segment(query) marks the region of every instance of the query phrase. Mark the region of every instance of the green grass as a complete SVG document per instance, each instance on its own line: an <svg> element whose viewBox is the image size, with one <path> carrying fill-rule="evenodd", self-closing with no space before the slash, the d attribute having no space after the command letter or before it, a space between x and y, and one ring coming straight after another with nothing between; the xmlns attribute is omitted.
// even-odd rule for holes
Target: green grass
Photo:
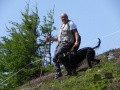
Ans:
<svg viewBox="0 0 120 90"><path fill-rule="evenodd" d="M110 85L111 84L117 82L115 83L120 83L120 60L108 61L104 58L102 58L101 63L99 66L94 67L90 69L85 70L87 71L82 71L78 72L77 76L64 77L60 79L53 79L53 78L46 81L41 82L34 85L32 85L28 87L27 87L23 90L39 90L37 89L44 90L103 90L107 89ZM113 85L113 90L120 90L120 87L114 86Z"/></svg>

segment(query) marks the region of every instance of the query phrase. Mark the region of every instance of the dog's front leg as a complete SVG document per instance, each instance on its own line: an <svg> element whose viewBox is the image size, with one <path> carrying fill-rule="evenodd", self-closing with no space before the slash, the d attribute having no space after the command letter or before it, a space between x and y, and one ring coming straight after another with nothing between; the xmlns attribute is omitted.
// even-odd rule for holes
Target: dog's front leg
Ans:
<svg viewBox="0 0 120 90"><path fill-rule="evenodd" d="M76 77L77 73L75 68L73 71L72 69L72 75L75 75Z"/></svg>
<svg viewBox="0 0 120 90"><path fill-rule="evenodd" d="M68 65L64 65L66 70L66 77L68 75L72 75L72 71L70 65L66 64Z"/></svg>

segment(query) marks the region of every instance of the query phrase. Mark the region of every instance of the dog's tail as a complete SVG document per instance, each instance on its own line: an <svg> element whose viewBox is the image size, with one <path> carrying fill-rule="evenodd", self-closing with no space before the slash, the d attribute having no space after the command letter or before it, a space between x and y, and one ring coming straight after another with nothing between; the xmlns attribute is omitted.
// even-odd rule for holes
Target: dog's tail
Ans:
<svg viewBox="0 0 120 90"><path fill-rule="evenodd" d="M100 47L101 42L100 38L98 38L99 42L98 40L98 45L92 48L95 49L97 48Z"/></svg>

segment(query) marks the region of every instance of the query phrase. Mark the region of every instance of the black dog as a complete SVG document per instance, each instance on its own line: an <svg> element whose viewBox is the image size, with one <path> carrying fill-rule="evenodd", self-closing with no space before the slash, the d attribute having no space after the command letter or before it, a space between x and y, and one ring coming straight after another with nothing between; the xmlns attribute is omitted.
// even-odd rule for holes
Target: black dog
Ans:
<svg viewBox="0 0 120 90"><path fill-rule="evenodd" d="M95 49L99 47L100 47L101 41L98 37L98 39L99 41L97 46L96 46L92 48L91 47L87 47L77 50L79 51L73 52L69 52L65 54L59 55L59 59L60 63L62 63L63 64L65 68L68 73L66 74L70 75L76 72L76 70L79 64L85 59L87 59L89 67L90 69L92 66L92 62L100 63L99 62L101 61L96 59L95 58Z"/></svg>

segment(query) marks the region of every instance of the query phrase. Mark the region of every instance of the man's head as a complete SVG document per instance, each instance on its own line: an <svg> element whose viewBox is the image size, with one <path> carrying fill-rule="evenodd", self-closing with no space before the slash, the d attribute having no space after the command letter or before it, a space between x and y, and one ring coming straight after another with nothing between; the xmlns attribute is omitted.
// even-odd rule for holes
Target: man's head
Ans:
<svg viewBox="0 0 120 90"><path fill-rule="evenodd" d="M66 13L62 13L60 16L61 20L64 24L68 22L68 15Z"/></svg>

